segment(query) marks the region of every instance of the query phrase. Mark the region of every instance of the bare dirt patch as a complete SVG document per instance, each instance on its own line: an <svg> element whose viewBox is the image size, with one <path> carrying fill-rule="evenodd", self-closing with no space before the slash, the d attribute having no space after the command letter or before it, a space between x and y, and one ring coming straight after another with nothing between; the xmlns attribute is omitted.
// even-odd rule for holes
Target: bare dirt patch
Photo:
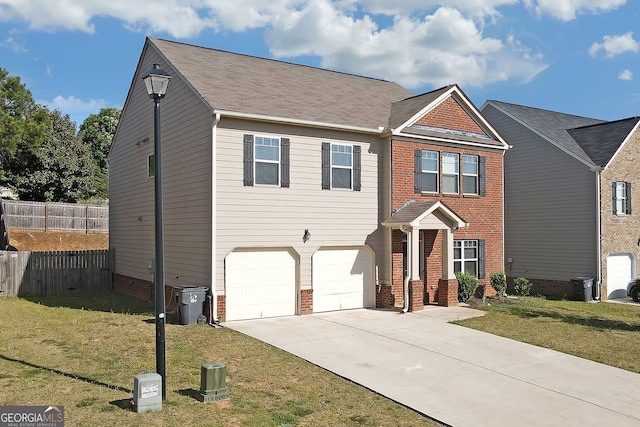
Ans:
<svg viewBox="0 0 640 427"><path fill-rule="evenodd" d="M9 243L19 251L58 251L81 250L95 250L108 249L109 245L109 239L108 234L95 233L69 232L44 232L19 230L9 229Z"/></svg>

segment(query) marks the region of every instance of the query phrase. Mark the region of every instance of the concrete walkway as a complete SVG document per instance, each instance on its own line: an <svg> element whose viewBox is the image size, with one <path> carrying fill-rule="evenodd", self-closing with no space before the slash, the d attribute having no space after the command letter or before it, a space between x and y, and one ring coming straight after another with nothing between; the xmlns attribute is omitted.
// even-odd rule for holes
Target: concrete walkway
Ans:
<svg viewBox="0 0 640 427"><path fill-rule="evenodd" d="M640 375L553 351L447 323L449 321L482 315L482 312L467 308L426 307L424 311L403 314L393 311L365 309L266 319L230 322L224 325L289 352L437 420L453 426L640 426Z"/></svg>

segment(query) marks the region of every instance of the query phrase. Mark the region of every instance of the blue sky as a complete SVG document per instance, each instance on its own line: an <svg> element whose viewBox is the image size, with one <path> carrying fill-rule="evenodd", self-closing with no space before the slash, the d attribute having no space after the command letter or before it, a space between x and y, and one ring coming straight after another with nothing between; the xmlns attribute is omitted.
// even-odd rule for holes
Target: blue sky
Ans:
<svg viewBox="0 0 640 427"><path fill-rule="evenodd" d="M0 67L21 78L37 102L68 114L79 126L87 116L105 107L123 107L146 36L154 37L395 81L417 94L456 82L479 108L487 98L613 121L640 114L640 0L452 0L441 2L426 0L172 0L0 0Z"/></svg>

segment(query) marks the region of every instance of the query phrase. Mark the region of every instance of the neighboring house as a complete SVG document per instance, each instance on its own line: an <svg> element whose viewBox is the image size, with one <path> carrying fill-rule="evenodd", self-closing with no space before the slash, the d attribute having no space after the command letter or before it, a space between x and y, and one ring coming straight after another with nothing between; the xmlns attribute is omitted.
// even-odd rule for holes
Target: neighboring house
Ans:
<svg viewBox="0 0 640 427"><path fill-rule="evenodd" d="M203 285L212 289L212 316L225 321L367 307L396 307L417 310L435 299L445 305L458 304L454 270L464 268L477 274L485 285L488 273L503 267L502 208L502 158L506 145L456 85L416 97L395 83L157 39L147 39L133 79L110 152L110 246L116 251L115 289L149 299L153 296L154 235L153 172L153 105L140 78L156 63L173 77L161 105L164 203L165 273L168 301L174 298L173 285ZM404 297L403 260L411 276L411 297ZM403 230L408 236L403 257Z"/></svg>
<svg viewBox="0 0 640 427"><path fill-rule="evenodd" d="M627 283L636 276L640 242L640 221L631 190L639 187L640 135L638 129L640 118L636 117L611 122L495 101L487 101L481 110L489 122L512 147L505 156L505 252L507 277L527 277L533 284L532 292L546 295L572 298L578 296L584 282L571 283L573 278L593 277L594 297L608 298L625 297Z"/></svg>

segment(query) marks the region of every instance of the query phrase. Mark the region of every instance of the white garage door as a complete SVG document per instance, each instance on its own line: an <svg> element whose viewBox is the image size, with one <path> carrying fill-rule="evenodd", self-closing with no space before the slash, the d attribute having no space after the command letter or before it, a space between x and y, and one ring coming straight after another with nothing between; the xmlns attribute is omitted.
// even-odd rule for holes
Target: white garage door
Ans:
<svg viewBox="0 0 640 427"><path fill-rule="evenodd" d="M321 249L313 255L313 311L318 312L366 307L371 307L373 283L373 256L366 248L348 248L346 249Z"/></svg>
<svg viewBox="0 0 640 427"><path fill-rule="evenodd" d="M294 315L296 310L296 261L293 255L287 250L258 250L254 251L234 251L227 256L225 262L226 314L226 321L289 315Z"/></svg>
<svg viewBox="0 0 640 427"><path fill-rule="evenodd" d="M626 297L626 287L628 283L635 275L634 268L633 255L629 254L616 254L607 256L607 298L622 298Z"/></svg>

